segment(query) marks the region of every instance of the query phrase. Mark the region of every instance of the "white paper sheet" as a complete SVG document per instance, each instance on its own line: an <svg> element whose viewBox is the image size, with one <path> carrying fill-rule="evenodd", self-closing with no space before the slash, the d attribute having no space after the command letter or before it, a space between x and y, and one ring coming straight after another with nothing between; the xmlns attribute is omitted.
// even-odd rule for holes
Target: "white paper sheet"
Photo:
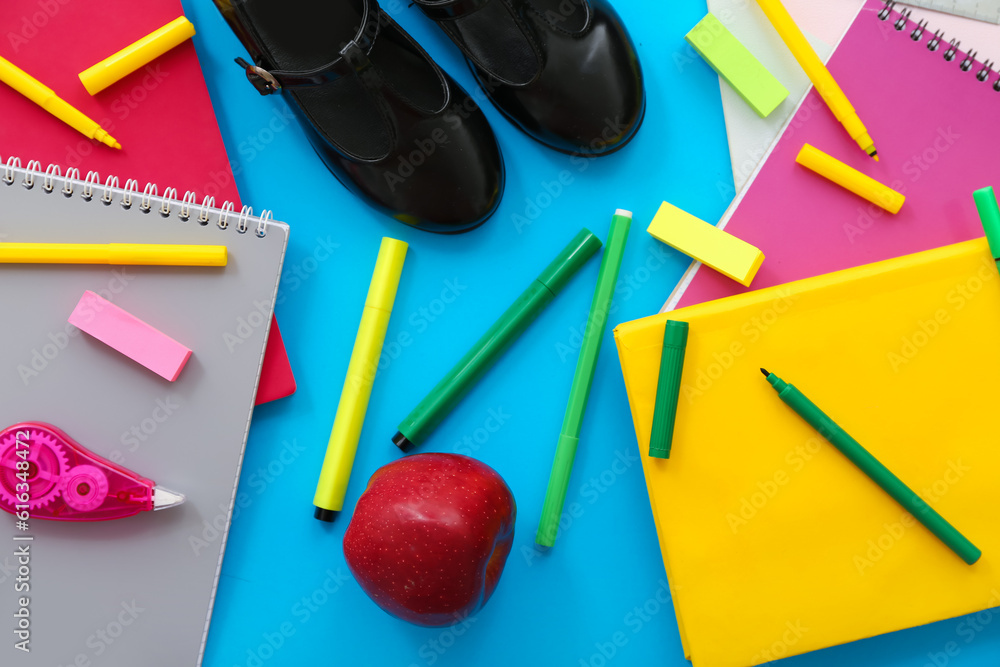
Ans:
<svg viewBox="0 0 1000 667"><path fill-rule="evenodd" d="M1000 0L910 0L909 4L959 16L971 18L996 24L1000 24Z"/></svg>

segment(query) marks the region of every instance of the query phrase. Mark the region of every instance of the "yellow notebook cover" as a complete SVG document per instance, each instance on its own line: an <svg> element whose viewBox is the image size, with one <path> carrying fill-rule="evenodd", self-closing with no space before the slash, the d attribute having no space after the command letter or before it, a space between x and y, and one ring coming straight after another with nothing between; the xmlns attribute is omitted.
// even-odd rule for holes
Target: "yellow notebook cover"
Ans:
<svg viewBox="0 0 1000 667"><path fill-rule="evenodd" d="M1000 605L1000 437L995 426L1000 399L1000 278L984 238L701 304L620 325L615 334L654 517L686 654L697 667L745 667ZM983 551L982 559L970 567L925 529L779 399L758 369L763 366L796 386ZM647 457L663 331L667 319L691 324L670 460Z"/></svg>

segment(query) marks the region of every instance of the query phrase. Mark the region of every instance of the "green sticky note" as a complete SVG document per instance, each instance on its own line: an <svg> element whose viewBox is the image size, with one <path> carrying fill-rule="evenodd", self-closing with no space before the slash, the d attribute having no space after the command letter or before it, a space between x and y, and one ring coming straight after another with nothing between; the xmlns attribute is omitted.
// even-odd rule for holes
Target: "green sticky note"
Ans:
<svg viewBox="0 0 1000 667"><path fill-rule="evenodd" d="M768 116L790 93L762 64L713 14L709 13L684 38L718 74L729 83L762 118Z"/></svg>

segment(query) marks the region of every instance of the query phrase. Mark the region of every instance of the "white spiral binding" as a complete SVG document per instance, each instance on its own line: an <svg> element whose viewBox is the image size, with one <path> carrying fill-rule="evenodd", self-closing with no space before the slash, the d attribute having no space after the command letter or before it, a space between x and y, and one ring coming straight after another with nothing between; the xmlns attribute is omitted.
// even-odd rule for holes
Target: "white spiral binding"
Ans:
<svg viewBox="0 0 1000 667"><path fill-rule="evenodd" d="M2 179L5 184L10 185L14 183L14 169L20 169L20 158L13 157L9 158L5 166L4 175Z"/></svg>
<svg viewBox="0 0 1000 667"><path fill-rule="evenodd" d="M112 175L105 181L104 192L101 197L101 202L104 204L109 206L113 200L113 190L119 187L119 180L117 176Z"/></svg>
<svg viewBox="0 0 1000 667"><path fill-rule="evenodd" d="M67 170L67 171L63 187L61 191L65 197L72 197L74 190L74 182L79 181L79 177L80 173L78 168L72 167Z"/></svg>
<svg viewBox="0 0 1000 667"><path fill-rule="evenodd" d="M208 195L203 201L198 218L199 223L203 225L207 225L209 221L208 209L214 209L215 205L215 197Z"/></svg>
<svg viewBox="0 0 1000 667"><path fill-rule="evenodd" d="M995 72L996 63L992 60L984 60L975 71L975 78L981 82L988 83L991 75ZM898 16L893 23L893 28L900 33L906 30L908 23L912 22L912 10L907 8L900 11ZM960 71L967 72L973 71L973 65L977 64L978 50L969 50L958 64ZM920 43L927 29L928 20L919 20L909 34L912 41ZM953 62L959 53L960 40L950 39L948 48L942 54L944 59L949 62ZM925 46L932 52L937 52L944 38L944 31L936 30ZM878 12L877 17L882 21L888 21L897 3L893 0L883 0L885 6ZM992 89L1000 93L1000 75L992 84Z"/></svg>
<svg viewBox="0 0 1000 667"><path fill-rule="evenodd" d="M243 234L248 230L248 218L254 214L251 206L244 205L241 210L237 225L237 232Z"/></svg>
<svg viewBox="0 0 1000 667"><path fill-rule="evenodd" d="M84 181L81 196L85 201L90 201L93 197L93 191L95 186L99 185L100 181L100 176L98 172L93 170L88 172L86 179Z"/></svg>
<svg viewBox="0 0 1000 667"><path fill-rule="evenodd" d="M61 175L61 171L58 165L50 164L46 170L42 186L46 193L51 193L54 189L54 182L55 178L59 178Z"/></svg>
<svg viewBox="0 0 1000 667"><path fill-rule="evenodd" d="M27 189L32 189L34 185L35 174L41 172L41 163L37 160L31 160L27 163L22 183L22 185Z"/></svg>
<svg viewBox="0 0 1000 667"><path fill-rule="evenodd" d="M263 238L266 234L266 230L267 222L273 220L273 215L271 211L266 209L261 212L258 220L258 224L255 233L258 237Z"/></svg>
<svg viewBox="0 0 1000 667"><path fill-rule="evenodd" d="M152 198L157 196L157 185L152 183L147 183L142 195L142 198L139 205L139 210L145 213L149 213L152 208Z"/></svg>
<svg viewBox="0 0 1000 667"><path fill-rule="evenodd" d="M179 220L186 222L191 219L192 210L197 204L197 195L192 191L188 191L179 200L177 188L167 187L162 197L158 195L158 185L148 182L140 195L138 180L127 178L124 187L119 187L120 180L117 176L108 176L102 187L99 172L89 171L84 179L80 180L80 170L75 167L68 168L64 176L59 165L51 164L43 170L39 160L30 160L23 169L19 157L10 157L5 161L0 157L0 185L10 186L14 184L20 171L22 186L31 190L34 186L37 178L41 179L41 188L46 195L55 192L57 181L63 181L59 191L67 198L72 197L79 186L81 199L92 202L96 188L101 188L101 194L98 199L105 205L111 205L117 195L124 210L131 209L135 196L140 197L139 210L147 214L155 208L163 218L170 217L173 212ZM225 201L220 208L215 208L215 198L207 194L202 200L196 219L203 226L210 223L214 214L218 216L216 220L217 227L224 230L229 227L229 218L234 214L235 206L231 201ZM252 207L244 205L238 216L236 227L238 233L246 233L250 227L250 220L254 217ZM266 236L268 223L274 219L271 210L263 210L260 215L255 229L255 236L262 238Z"/></svg>
<svg viewBox="0 0 1000 667"><path fill-rule="evenodd" d="M190 219L190 209L196 200L196 194L192 191L187 191L184 196L178 216L179 219L186 222Z"/></svg>
<svg viewBox="0 0 1000 667"><path fill-rule="evenodd" d="M217 226L223 230L228 228L228 218L234 209L234 204L226 200L220 210L221 211Z"/></svg>
<svg viewBox="0 0 1000 667"><path fill-rule="evenodd" d="M121 205L123 209L129 210L132 205L132 196L138 192L138 181L135 179L127 179L123 192Z"/></svg>
<svg viewBox="0 0 1000 667"><path fill-rule="evenodd" d="M177 195L177 189L169 186L164 192L163 198L159 210L161 216L165 217L169 217L171 208L169 203L172 201L176 201Z"/></svg>

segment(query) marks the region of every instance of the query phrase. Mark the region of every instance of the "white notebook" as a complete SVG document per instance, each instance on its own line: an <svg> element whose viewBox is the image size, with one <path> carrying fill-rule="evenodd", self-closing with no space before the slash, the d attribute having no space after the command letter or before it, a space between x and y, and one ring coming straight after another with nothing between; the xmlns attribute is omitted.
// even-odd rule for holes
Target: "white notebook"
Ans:
<svg viewBox="0 0 1000 667"><path fill-rule="evenodd" d="M8 620L7 639L0 649L0 664L38 666L89 664L97 666L198 665L201 661L288 236L288 225L225 203L219 208L169 189L160 195L152 184L140 191L134 180L119 187L115 176L102 182L94 172L81 181L74 169L65 177L53 166L44 171L36 161L22 169L16 157L0 164L0 242L211 244L228 246L227 267L90 266L0 264L0 312L4 317L0 350L0 429L26 420L53 424L89 450L187 497L182 506L111 521L80 523L31 519L26 533L15 529L15 516L0 511L0 576L0 615ZM169 382L66 322L86 289L96 292L194 351L176 382ZM15 592L13 536L32 535L28 592ZM30 598L30 654L15 648L9 627L21 596Z"/></svg>

